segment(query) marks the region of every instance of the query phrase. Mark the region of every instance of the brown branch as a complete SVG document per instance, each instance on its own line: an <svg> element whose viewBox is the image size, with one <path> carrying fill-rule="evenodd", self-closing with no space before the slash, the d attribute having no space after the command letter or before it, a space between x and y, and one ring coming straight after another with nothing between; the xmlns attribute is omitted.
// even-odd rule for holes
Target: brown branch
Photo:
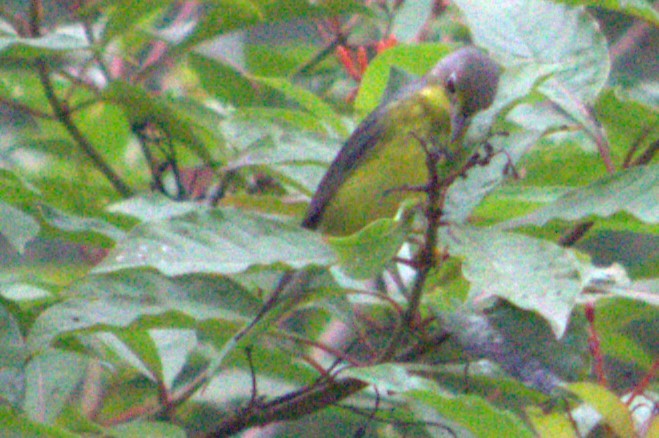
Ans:
<svg viewBox="0 0 659 438"><path fill-rule="evenodd" d="M463 166L459 171L444 178L440 178L438 164L446 152L439 150L430 150L426 140L418 137L416 139L424 149L426 156L426 165L428 173L428 181L423 190L427 195L425 216L427 223L425 227L423 244L416 257L416 273L414 282L410 292L408 305L390 339L387 347L377 362L381 363L391 360L395 355L407 330L412 327L414 319L417 315L427 278L430 271L436 265L437 259L435 250L437 246L437 234L440 226L443 205L445 200L446 190L459 174L463 174L469 165Z"/></svg>
<svg viewBox="0 0 659 438"><path fill-rule="evenodd" d="M562 236L561 237L558 242L559 245L566 247L570 247L577 243L592 227L595 224L594 221L587 221L576 225Z"/></svg>
<svg viewBox="0 0 659 438"><path fill-rule="evenodd" d="M248 408L241 412L228 418L220 423L217 428L206 436L210 437L229 437L249 427L262 426L275 422L297 419L338 402L353 394L369 386L360 380L352 378L345 378L336 380L326 380L309 388L305 388L297 392L279 397L267 403Z"/></svg>
<svg viewBox="0 0 659 438"><path fill-rule="evenodd" d="M653 143L640 155L636 159L632 161L631 166L638 166L648 164L652 160L659 150L659 139Z"/></svg>
<svg viewBox="0 0 659 438"><path fill-rule="evenodd" d="M311 58L296 69L290 76L293 80L306 74L319 64L326 58L334 53L334 51L338 46L346 44L347 37L342 33L337 35Z"/></svg>
<svg viewBox="0 0 659 438"><path fill-rule="evenodd" d="M425 140L416 137L426 153L426 165L428 169L428 181L425 186L403 188L399 190L414 190L423 192L427 194L425 239L416 259L417 274L410 295L408 306L390 339L387 347L374 363L380 363L393 360L408 361L420 357L435 348L450 335L445 332L401 351L399 342L413 325L413 321L417 316L428 272L436 266L437 231L441 223L442 209L448 187L458 178L462 177L472 167L484 165L491 159L489 153L484 157L475 154L461 167L440 177L439 162L446 157L447 152L438 148L431 149ZM252 404L225 419L210 433L203 436L214 437L223 437L230 436L250 427L264 426L271 423L297 419L337 403L369 386L369 384L356 378L324 375L314 383L299 390L276 398L269 402ZM283 298L294 299L298 293L296 283L305 285L305 270L286 275L281 281L277 288L254 321L233 338L237 340L246 335L266 313L274 308Z"/></svg>
<svg viewBox="0 0 659 438"><path fill-rule="evenodd" d="M132 195L132 190L110 167L89 141L82 133L72 119L71 114L65 103L60 101L56 95L49 73L49 69L46 62L42 58L36 60L36 69L43 87L47 99L57 119L65 128L78 146L94 164L98 169L109 181L118 193L124 197L128 197Z"/></svg>

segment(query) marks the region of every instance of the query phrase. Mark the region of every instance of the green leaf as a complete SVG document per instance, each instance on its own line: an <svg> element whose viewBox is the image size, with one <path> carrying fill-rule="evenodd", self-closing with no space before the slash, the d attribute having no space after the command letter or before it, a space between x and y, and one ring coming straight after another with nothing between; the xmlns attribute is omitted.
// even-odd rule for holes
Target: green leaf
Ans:
<svg viewBox="0 0 659 438"><path fill-rule="evenodd" d="M596 323L596 328L601 340L602 351L608 356L637 366L647 371L651 368L654 359L652 353L653 338L659 327L659 296L651 290L658 290L656 283L654 288L648 288L647 294L655 298L654 305L630 299L611 298L598 300L597 304Z"/></svg>
<svg viewBox="0 0 659 438"><path fill-rule="evenodd" d="M577 297L582 289L582 278L586 265L579 261L574 253L548 241L536 239L517 234L498 232L494 230L455 226L448 228L442 239L449 247L451 254L462 256L465 260L463 272L471 284L470 298L480 300L493 295L505 298L519 307L537 312L549 322L556 336L561 337L564 333Z"/></svg>
<svg viewBox="0 0 659 438"><path fill-rule="evenodd" d="M40 193L38 189L27 181L24 176L16 172L5 169L0 169L0 200L13 204L32 203L40 198Z"/></svg>
<svg viewBox="0 0 659 438"><path fill-rule="evenodd" d="M377 387L379 391L399 393L415 390L436 390L437 388L434 383L410 372L406 366L396 364L387 363L383 364L365 367L356 367L343 370L340 374L341 377L353 377L373 385Z"/></svg>
<svg viewBox="0 0 659 438"><path fill-rule="evenodd" d="M367 114L376 108L381 102L389 81L391 67L396 66L412 74L420 76L427 72L442 58L450 52L450 46L439 44L418 44L414 45L398 45L383 52L373 59L364 73L358 94L355 100L355 108L359 113Z"/></svg>
<svg viewBox="0 0 659 438"><path fill-rule="evenodd" d="M130 124L121 106L101 102L97 102L93 105L90 105L82 110L74 112L73 121L88 140L93 144L97 151L113 163L117 162L122 163L126 158L126 152L131 140L133 134L131 130ZM76 148L70 148L75 156L79 154ZM70 136L67 131L64 138L68 140ZM104 129L99 129L100 125Z"/></svg>
<svg viewBox="0 0 659 438"><path fill-rule="evenodd" d="M648 1L644 0L554 0L557 2L575 6L589 6L606 9L634 16L644 20L652 24L656 27L659 27L659 14Z"/></svg>
<svg viewBox="0 0 659 438"><path fill-rule="evenodd" d="M0 303L0 371L8 367L22 368L24 362L27 358L27 352L25 349L25 344L18 321L8 310L4 305ZM0 394L6 390L10 389L10 386L0 385Z"/></svg>
<svg viewBox="0 0 659 438"><path fill-rule="evenodd" d="M406 393L407 397L418 401L437 412L443 419L449 420L457 424L471 435L484 438L508 436L515 437L534 437L533 433L525 426L522 420L510 412L495 407L480 397L470 396L449 397L436 392L424 391L413 391ZM422 414L422 409L416 409Z"/></svg>
<svg viewBox="0 0 659 438"><path fill-rule="evenodd" d="M635 150L640 152L650 148L652 143L659 141L659 107L646 105L633 100L618 90L609 89L601 95L595 107L596 113L606 132L613 155L618 162L622 162L630 151Z"/></svg>
<svg viewBox="0 0 659 438"><path fill-rule="evenodd" d="M566 385L566 389L573 393L595 409L603 418L605 423L610 427L616 435L622 437L635 435L635 430L631 415L626 405L613 393L603 387L592 383L583 382Z"/></svg>
<svg viewBox="0 0 659 438"><path fill-rule="evenodd" d="M215 276L184 276L173 279L161 276L153 272L136 270L112 275L90 276L75 284L68 293L78 297L52 306L38 316L29 333L28 342L31 351L38 351L59 336L77 330L95 328L99 329L124 328L135 324L135 328L151 329L159 327L166 328L188 328L198 321L216 319L236 330L236 324L240 325L251 319L263 304L249 292L227 278Z"/></svg>
<svg viewBox="0 0 659 438"><path fill-rule="evenodd" d="M161 193L155 192L150 192L135 196L129 199L120 201L107 207L107 210L113 213L118 213L134 217L144 222L163 220L187 214L196 211L203 211L207 209L203 206L193 202L176 202Z"/></svg>
<svg viewBox="0 0 659 438"><path fill-rule="evenodd" d="M501 4L480 0L457 0L456 3L467 19L475 41L480 46L488 48L507 64L525 63L560 65L560 71L551 76L537 88L574 119L595 134L599 127L586 107L592 103L605 84L610 70L610 64L606 40L597 23L583 8L571 8L542 0L518 0Z"/></svg>
<svg viewBox="0 0 659 438"><path fill-rule="evenodd" d="M289 124L271 120L272 113L267 112L263 118L263 112L246 109L237 112L223 123L223 129L231 142L240 151L227 164L227 169L251 168L260 171L266 171L303 192L312 194L325 172L327 165L321 165L332 161L340 146L340 139L333 135L327 135L326 128L318 129L321 121L315 121L312 131L299 129ZM292 110L287 114L296 118L298 123L305 123L303 117L313 117L303 111Z"/></svg>
<svg viewBox="0 0 659 438"><path fill-rule="evenodd" d="M103 340L106 345L114 350L119 356L139 370L147 377L153 381L162 382L166 388L171 389L175 379L186 363L188 354L196 347L197 343L195 332L191 330L182 329L163 329L141 330L130 329L117 331L113 334L105 333L99 334L98 338Z"/></svg>
<svg viewBox="0 0 659 438"><path fill-rule="evenodd" d="M279 293L277 301L270 303L270 307L267 312L258 315L256 319L250 322L241 330L225 342L219 352L215 354L209 367L209 374L213 375L219 371L227 356L236 351L240 351L244 348L261 341L263 334L271 330L282 317L293 309L305 303L314 295L318 293L326 296L328 288L330 294L342 293L326 270L318 268L316 269L300 270L284 275L277 279L276 289Z"/></svg>
<svg viewBox="0 0 659 438"><path fill-rule="evenodd" d="M468 381L469 394L480 396L486 399L493 393L497 393L497 406L516 411L520 410L526 406L546 403L550 400L549 396L526 385L521 385L519 379L503 376L498 372L493 373L491 364L487 362L470 361L466 375L465 365L461 363L441 365L410 365L411 369L421 373L427 371L441 383L442 387L454 393L460 393L465 391L466 377Z"/></svg>
<svg viewBox="0 0 659 438"><path fill-rule="evenodd" d="M112 102L122 107L126 114L128 119L133 126L140 126L146 123L153 123L158 129L162 129L167 139L180 141L183 145L192 151L205 161L211 161L206 142L214 145L217 140L214 135L202 126L198 125L192 117L182 111L170 100L161 96L155 96L140 87L120 81L113 81L103 92L103 96L107 101Z"/></svg>
<svg viewBox="0 0 659 438"><path fill-rule="evenodd" d="M609 74L609 61L606 41L594 19L583 8L571 8L542 0L519 0L498 4L483 0L456 0L456 4L462 11L470 25L470 29L477 44L492 51L508 64L531 62L538 64L559 64L562 71L541 87L545 91L565 87L566 91L586 102L592 102L604 85Z"/></svg>
<svg viewBox="0 0 659 438"><path fill-rule="evenodd" d="M26 414L32 419L39 422L50 423L56 418L67 403L69 398L85 376L85 372L88 360L82 356L58 350L49 350L32 358L26 369L26 390L23 408Z"/></svg>
<svg viewBox="0 0 659 438"><path fill-rule="evenodd" d="M335 132L341 135L347 134L346 129L342 121L330 106L314 94L307 90L297 86L285 79L272 77L268 78L264 77L253 76L252 80L272 88L280 92L321 121L325 121Z"/></svg>
<svg viewBox="0 0 659 438"><path fill-rule="evenodd" d="M157 357L154 353L155 350L151 339L146 336L144 330L136 330L132 329L128 330L115 331L118 333L103 332L92 335L95 342L93 345L96 351L103 350L98 356L105 358L113 357L113 363L120 363L128 366L136 370L151 381L157 381L160 364L158 360L156 367L150 367L149 360ZM135 332L135 335L131 337L131 332Z"/></svg>
<svg viewBox="0 0 659 438"><path fill-rule="evenodd" d="M659 197L659 165L639 166L609 175L585 187L575 189L565 194L552 203L524 217L512 220L502 224L502 228L510 228L532 224L541 226L553 219L561 219L571 221L576 221L593 215L603 217L608 217L620 211L625 211L633 215L640 220L655 225L659 220L659 206L656 201Z"/></svg>
<svg viewBox="0 0 659 438"><path fill-rule="evenodd" d="M654 80L651 78L644 78L621 90L618 94L624 99L639 102L650 108L655 108L659 107L659 81Z"/></svg>
<svg viewBox="0 0 659 438"><path fill-rule="evenodd" d="M414 205L403 206L395 219L383 218L372 223L353 235L342 237L333 237L328 239L328 243L338 256L340 266L342 271L349 276L356 279L369 279L381 274L384 268L398 252L404 243L411 227L414 216L414 208L417 203L413 201Z"/></svg>
<svg viewBox="0 0 659 438"><path fill-rule="evenodd" d="M196 348L198 340L195 332L191 330L186 330L154 329L149 331L149 335L155 344L161 364L162 380L169 389L173 388L175 380L186 364L188 359L188 355Z"/></svg>
<svg viewBox="0 0 659 438"><path fill-rule="evenodd" d="M428 19L433 16L432 9L435 3L430 0L418 0L409 2L400 2L396 8L393 17L392 28L389 33L396 36L397 41L408 42L412 42L418 39L418 34L427 24Z"/></svg>
<svg viewBox="0 0 659 438"><path fill-rule="evenodd" d="M258 24L298 18L310 18L333 17L337 15L368 11L364 6L353 0L332 0L320 2L311 2L307 0L213 0L206 3L208 7L201 21L185 42L183 47L188 48L213 37L241 29L246 29Z"/></svg>
<svg viewBox="0 0 659 438"><path fill-rule="evenodd" d="M237 106L246 106L254 103L256 99L256 90L248 79L239 71L231 66L214 59L203 56L192 52L189 56L189 61L191 65L197 72L202 85L204 89L223 102L227 102Z"/></svg>
<svg viewBox="0 0 659 438"><path fill-rule="evenodd" d="M29 215L18 209L4 202L0 201L0 233L19 253L23 253L27 244L39 234L40 227L36 220Z"/></svg>
<svg viewBox="0 0 659 438"><path fill-rule="evenodd" d="M107 23L104 28L103 37L108 42L115 38L127 33L131 29L137 26L142 22L152 19L167 9L175 1L171 0L160 0L156 2L147 2L136 0L122 0L116 1L112 0L102 2L104 6L110 10L107 16Z"/></svg>
<svg viewBox="0 0 659 438"><path fill-rule="evenodd" d="M42 424L30 420L7 406L4 405L0 407L0 435L15 438L31 438L35 437L52 438L79 438L80 434L75 434L68 431L61 427L50 425Z"/></svg>
<svg viewBox="0 0 659 438"><path fill-rule="evenodd" d="M38 38L25 38L17 36L4 36L0 37L0 58L8 58L12 59L21 58L31 58L60 55L65 52L85 50L89 48L89 44L82 35L74 35L70 33L66 33L55 31Z"/></svg>
<svg viewBox="0 0 659 438"><path fill-rule="evenodd" d="M107 431L110 437L117 438L132 438L137 436L147 438L165 437L168 438L185 438L187 435L184 429L172 423L141 421L138 420L119 425Z"/></svg>
<svg viewBox="0 0 659 438"><path fill-rule="evenodd" d="M92 271L96 273L109 272L130 268L152 267L169 276L196 273L234 274L253 267L281 263L297 269L313 264L326 265L334 261L331 252L323 243L320 235L271 217L227 208L200 212L193 212L181 217L146 223L135 228L124 241L120 242L107 258Z"/></svg>
<svg viewBox="0 0 659 438"><path fill-rule="evenodd" d="M100 241L100 243L109 246L113 243L124 239L126 235L124 231L98 217L83 217L67 213L41 202L38 206L38 208L45 222L50 226L59 230L74 234L77 237L70 240L86 244L91 244L95 239ZM103 236L99 240L98 236Z"/></svg>
<svg viewBox="0 0 659 438"><path fill-rule="evenodd" d="M565 413L557 412L552 412L548 414L544 413L540 407L530 406L525 411L539 438L561 437L562 438L577 438L578 436L573 424Z"/></svg>
<svg viewBox="0 0 659 438"><path fill-rule="evenodd" d="M260 76L271 76L286 77L295 73L300 67L317 53L317 47L304 41L298 40L292 40L285 45L259 44L250 43L245 48L246 63L250 72ZM315 65L312 72L314 79L316 74L325 72L336 68L336 60L329 57Z"/></svg>

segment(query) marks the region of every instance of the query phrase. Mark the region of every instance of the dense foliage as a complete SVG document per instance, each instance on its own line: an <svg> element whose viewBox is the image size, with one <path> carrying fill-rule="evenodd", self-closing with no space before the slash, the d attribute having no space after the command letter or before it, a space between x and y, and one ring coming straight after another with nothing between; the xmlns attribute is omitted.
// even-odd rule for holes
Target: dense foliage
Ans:
<svg viewBox="0 0 659 438"><path fill-rule="evenodd" d="M657 57L659 14L646 0L596 2L531 0L379 1L338 0L66 1L31 0L0 5L0 258L0 434L11 436L226 436L264 425L280 436L657 436L658 304L659 95ZM346 136L386 93L425 71L443 56L466 42L486 50L505 69L494 105L474 119L466 144L476 155L453 180L429 184L428 199L442 215L435 222L417 205L403 205L397 217L378 221L352 237L330 238L298 226L310 195Z"/></svg>

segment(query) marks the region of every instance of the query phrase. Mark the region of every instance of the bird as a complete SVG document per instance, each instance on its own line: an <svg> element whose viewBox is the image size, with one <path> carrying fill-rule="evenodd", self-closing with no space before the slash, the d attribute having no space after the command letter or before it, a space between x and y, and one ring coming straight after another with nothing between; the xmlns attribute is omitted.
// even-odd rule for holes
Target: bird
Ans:
<svg viewBox="0 0 659 438"><path fill-rule="evenodd" d="M490 106L494 100L498 86L500 69L496 62L474 46L468 46L457 50L442 59L425 75L411 82L387 98L360 123L342 147L319 183L302 223L303 228L320 231L331 236L345 236L355 233L376 219L393 216L403 200L414 195L398 188L423 185L427 181L426 152L419 142L439 147L444 158L439 165L440 176L464 164L470 154L463 145L464 135L474 115Z"/></svg>

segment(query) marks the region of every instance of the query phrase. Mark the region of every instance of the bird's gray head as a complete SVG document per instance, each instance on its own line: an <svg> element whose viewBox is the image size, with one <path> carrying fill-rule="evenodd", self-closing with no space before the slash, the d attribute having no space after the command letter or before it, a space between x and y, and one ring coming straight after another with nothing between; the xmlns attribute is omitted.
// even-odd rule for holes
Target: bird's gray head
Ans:
<svg viewBox="0 0 659 438"><path fill-rule="evenodd" d="M427 77L428 82L441 84L446 91L451 102L451 119L453 140L459 138L464 132L468 126L470 118L476 113L489 107L493 102L497 90L500 72L499 66L489 57L474 47L466 47L456 51L441 60L430 72Z"/></svg>

